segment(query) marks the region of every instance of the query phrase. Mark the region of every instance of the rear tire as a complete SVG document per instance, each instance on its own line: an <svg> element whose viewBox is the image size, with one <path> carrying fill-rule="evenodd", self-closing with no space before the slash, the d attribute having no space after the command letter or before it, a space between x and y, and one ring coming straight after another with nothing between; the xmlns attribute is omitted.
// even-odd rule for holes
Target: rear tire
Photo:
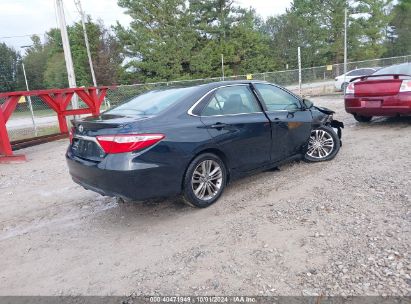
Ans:
<svg viewBox="0 0 411 304"><path fill-rule="evenodd" d="M344 94L346 89L348 85L348 84L349 83L345 82L341 85L341 90Z"/></svg>
<svg viewBox="0 0 411 304"><path fill-rule="evenodd" d="M326 126L322 126L312 130L308 145L307 153L304 156L304 160L308 162L318 162L332 160L337 154L341 146L341 142L339 137L331 127Z"/></svg>
<svg viewBox="0 0 411 304"><path fill-rule="evenodd" d="M201 208L205 208L216 202L222 194L226 185L227 177L227 171L224 162L216 155L209 153L205 153L196 157L189 165L186 172L183 183L183 199L185 203L193 207Z"/></svg>
<svg viewBox="0 0 411 304"><path fill-rule="evenodd" d="M352 115L354 116L355 120L358 120L356 121L364 123L366 122L370 122L372 120L372 116L365 116L357 114Z"/></svg>

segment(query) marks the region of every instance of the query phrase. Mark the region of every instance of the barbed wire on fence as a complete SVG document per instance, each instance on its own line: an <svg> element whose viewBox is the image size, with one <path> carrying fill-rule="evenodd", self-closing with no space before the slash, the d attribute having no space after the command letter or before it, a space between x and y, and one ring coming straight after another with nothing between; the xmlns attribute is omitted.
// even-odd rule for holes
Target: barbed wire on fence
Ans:
<svg viewBox="0 0 411 304"><path fill-rule="evenodd" d="M173 86L183 86L196 85L219 81L223 81L223 77L214 77L212 78L167 81L126 85L121 85L107 91L106 101L102 106L103 111L110 107L123 103L131 98L148 90ZM342 64L335 64L327 66L320 66L302 69L303 95L318 95L335 93L334 79L341 74L344 69ZM16 109L7 124L7 128L11 140L19 140L35 136L35 129L32 122L30 110L27 100L21 99L17 105ZM271 82L286 87L292 91L298 93L298 69L273 71L224 77L224 80L245 80L251 76L251 79ZM37 126L37 136L52 134L58 132L58 124L56 114L37 96L33 96L31 101L33 107L34 119ZM347 63L347 71L359 68L374 67L383 67L406 62L411 62L411 55L402 56L351 62ZM79 108L87 107L85 103L79 100ZM0 98L0 105L6 100Z"/></svg>

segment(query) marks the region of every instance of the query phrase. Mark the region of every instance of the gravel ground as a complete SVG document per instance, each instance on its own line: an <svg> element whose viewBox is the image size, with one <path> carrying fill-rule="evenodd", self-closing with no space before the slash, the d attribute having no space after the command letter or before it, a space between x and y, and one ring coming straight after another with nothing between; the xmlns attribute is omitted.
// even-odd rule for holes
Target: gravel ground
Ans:
<svg viewBox="0 0 411 304"><path fill-rule="evenodd" d="M59 141L25 149L29 162L18 165L0 165L0 295L128 295L132 294L195 295L411 295L410 231L411 177L411 118L376 119L371 124L361 125L344 112L342 99L338 97L315 98L315 103L337 109L336 119L344 120L343 147L333 162L310 164L300 162L282 166L279 171L264 172L230 184L219 202L209 208L200 210L183 205L178 198L137 203L117 204L115 200L84 190L72 182L68 174L64 158L67 141Z"/></svg>

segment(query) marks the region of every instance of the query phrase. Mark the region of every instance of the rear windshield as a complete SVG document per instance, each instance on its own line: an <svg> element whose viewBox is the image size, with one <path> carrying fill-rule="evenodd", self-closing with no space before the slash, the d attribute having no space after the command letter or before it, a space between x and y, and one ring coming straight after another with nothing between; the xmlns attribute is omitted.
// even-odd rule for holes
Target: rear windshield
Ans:
<svg viewBox="0 0 411 304"><path fill-rule="evenodd" d="M125 115L129 116L140 115L154 115L166 109L184 99L193 92L197 88L193 87L187 88L177 88L162 90L152 90L137 96L126 102L114 108L104 112L104 114Z"/></svg>
<svg viewBox="0 0 411 304"><path fill-rule="evenodd" d="M403 63L405 64L400 64L387 67L381 69L375 72L373 75L393 74L402 74L411 75L411 63Z"/></svg>

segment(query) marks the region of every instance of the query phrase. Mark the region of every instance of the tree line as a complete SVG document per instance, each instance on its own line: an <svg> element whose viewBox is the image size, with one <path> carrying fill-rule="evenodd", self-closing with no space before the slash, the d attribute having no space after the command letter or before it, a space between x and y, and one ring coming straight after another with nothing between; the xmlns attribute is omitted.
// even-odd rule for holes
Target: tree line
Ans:
<svg viewBox="0 0 411 304"><path fill-rule="evenodd" d="M411 0L304 0L294 0L284 14L262 19L253 8L241 8L232 0L118 0L118 5L126 9L126 13L133 18L128 28L118 24L108 29L102 22L95 22L89 18L86 25L98 85L126 84L153 81L167 81L221 76L221 54L224 54L224 68L226 76L297 68L297 47L301 47L303 68L344 62L344 10L348 9L348 56L350 61L362 60L411 54ZM25 65L30 89L68 87L67 76L60 33L58 29L50 29L45 35L44 43L37 35L32 37L32 46L27 49L24 57L16 50L0 42L0 91L24 90L21 62ZM91 86L92 82L81 23L76 23L67 27L78 86Z"/></svg>

